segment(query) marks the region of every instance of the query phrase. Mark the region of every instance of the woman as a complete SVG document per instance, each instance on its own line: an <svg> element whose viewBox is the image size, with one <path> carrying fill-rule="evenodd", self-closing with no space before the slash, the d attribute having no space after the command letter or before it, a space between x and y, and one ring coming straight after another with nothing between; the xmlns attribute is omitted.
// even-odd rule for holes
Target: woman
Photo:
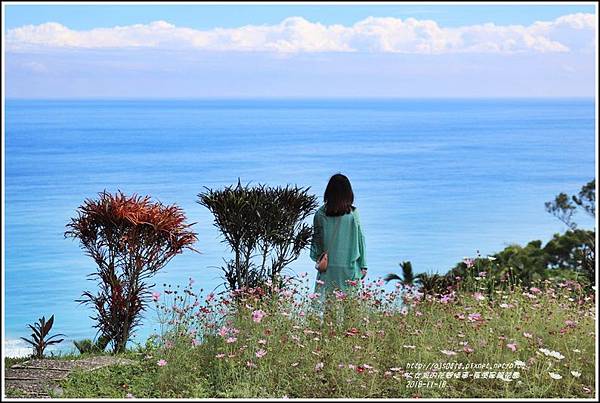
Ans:
<svg viewBox="0 0 600 403"><path fill-rule="evenodd" d="M366 276L367 268L365 249L365 242L360 223L358 211L353 205L354 196L350 182L346 176L338 173L330 178L324 194L324 205L315 212L313 228L314 234L312 239L310 256L316 263L316 267L319 272L317 276L317 285L315 291L323 296L327 293L337 290L346 292L359 283ZM319 270L319 261L326 252L326 268L323 272Z"/></svg>

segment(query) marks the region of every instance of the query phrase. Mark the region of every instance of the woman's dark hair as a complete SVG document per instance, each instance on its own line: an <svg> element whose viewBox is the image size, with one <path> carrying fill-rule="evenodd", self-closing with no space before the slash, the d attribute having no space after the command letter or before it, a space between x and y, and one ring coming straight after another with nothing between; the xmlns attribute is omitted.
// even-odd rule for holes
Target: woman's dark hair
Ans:
<svg viewBox="0 0 600 403"><path fill-rule="evenodd" d="M326 216L340 216L351 212L354 208L353 204L354 200L354 196L349 179L344 175L338 173L331 177L324 193L324 199L326 210Z"/></svg>

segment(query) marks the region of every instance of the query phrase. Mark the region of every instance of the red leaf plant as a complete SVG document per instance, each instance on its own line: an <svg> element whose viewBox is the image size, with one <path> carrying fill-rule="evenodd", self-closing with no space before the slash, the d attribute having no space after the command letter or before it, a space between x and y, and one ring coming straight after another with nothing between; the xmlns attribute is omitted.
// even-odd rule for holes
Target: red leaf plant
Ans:
<svg viewBox="0 0 600 403"><path fill-rule="evenodd" d="M77 215L67 226L65 236L79 239L81 248L97 263L97 271L87 276L98 281L99 290L97 294L85 290L78 302L92 306L97 313L90 318L96 321L95 327L107 343L112 343L114 353L124 351L133 329L140 324L141 314L145 309L152 286L146 282L168 263L173 257L186 249L195 250L192 246L197 240L197 234L190 229L194 224L187 224L185 215L182 209L175 205L164 205L159 202L152 202L149 196L144 197L136 195L128 196L119 191L114 195L104 190L97 199L87 199L77 210Z"/></svg>

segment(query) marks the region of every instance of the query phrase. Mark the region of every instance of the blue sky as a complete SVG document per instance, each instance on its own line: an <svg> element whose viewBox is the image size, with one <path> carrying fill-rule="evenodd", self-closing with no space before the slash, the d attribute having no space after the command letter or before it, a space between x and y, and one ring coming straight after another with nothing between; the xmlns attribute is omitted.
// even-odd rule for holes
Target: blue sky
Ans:
<svg viewBox="0 0 600 403"><path fill-rule="evenodd" d="M550 20L560 16L579 12L594 13L596 8L592 5L443 5L421 4L397 5L226 5L203 5L199 4L159 5L16 5L6 5L6 23L5 30L28 24L39 24L51 21L60 23L74 29L85 29L142 23L147 23L158 20L165 20L178 26L185 26L193 28L234 27L249 24L274 24L289 16L302 16L311 21L326 24L338 23L348 25L370 16L427 19L434 19L442 26L456 26L489 22L505 25L510 24L530 24L538 20Z"/></svg>
<svg viewBox="0 0 600 403"><path fill-rule="evenodd" d="M597 18L595 5L434 5L430 4L386 5L347 4L327 5L209 5L203 4L155 5L23 5L3 3L5 14L6 95L10 98L93 98L314 97L528 97L593 96L595 92L595 57L597 50Z"/></svg>

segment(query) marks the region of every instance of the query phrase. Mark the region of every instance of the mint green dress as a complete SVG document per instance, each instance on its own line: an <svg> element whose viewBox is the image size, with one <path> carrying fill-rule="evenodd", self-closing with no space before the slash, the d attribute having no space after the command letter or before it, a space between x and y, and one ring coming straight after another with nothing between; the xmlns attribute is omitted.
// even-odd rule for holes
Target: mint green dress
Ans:
<svg viewBox="0 0 600 403"><path fill-rule="evenodd" d="M328 266L326 272L317 274L317 279L325 283L323 284L317 283L314 291L323 295L336 289L347 292L351 289L346 280L354 280L359 283L362 276L361 268L367 268L365 248L365 239L361 227L357 208L344 216L326 216L324 205L315 212L313 227L314 234L312 240L310 252L310 258L316 262L324 250L328 250ZM333 235L338 224L337 236Z"/></svg>

